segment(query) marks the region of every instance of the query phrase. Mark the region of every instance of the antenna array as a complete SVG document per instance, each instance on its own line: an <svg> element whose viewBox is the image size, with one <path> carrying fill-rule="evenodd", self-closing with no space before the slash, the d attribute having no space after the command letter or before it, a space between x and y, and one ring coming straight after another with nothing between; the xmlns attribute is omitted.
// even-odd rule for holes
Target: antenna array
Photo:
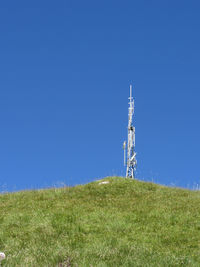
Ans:
<svg viewBox="0 0 200 267"><path fill-rule="evenodd" d="M132 85L130 85L130 92L128 114L128 133L127 152L127 160L126 157L126 141L125 141L123 146L124 152L124 165L126 165L126 177L131 178L135 178L136 164L137 164L135 148L135 128L133 125L134 106L134 100L132 96Z"/></svg>

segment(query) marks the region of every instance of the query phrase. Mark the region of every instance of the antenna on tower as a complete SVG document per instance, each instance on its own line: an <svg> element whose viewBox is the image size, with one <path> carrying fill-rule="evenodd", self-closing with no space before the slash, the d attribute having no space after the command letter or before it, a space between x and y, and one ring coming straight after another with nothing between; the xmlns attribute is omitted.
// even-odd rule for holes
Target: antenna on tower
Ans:
<svg viewBox="0 0 200 267"><path fill-rule="evenodd" d="M125 141L123 146L124 152L124 163L126 166L126 177L129 178L135 178L136 164L137 164L135 148L135 128L133 124L134 106L134 100L132 96L132 85L130 85L130 95L129 99L128 118L128 132L127 151L127 160L126 157L126 141Z"/></svg>
<svg viewBox="0 0 200 267"><path fill-rule="evenodd" d="M123 144L124 156L124 166L126 166L126 142L125 140Z"/></svg>

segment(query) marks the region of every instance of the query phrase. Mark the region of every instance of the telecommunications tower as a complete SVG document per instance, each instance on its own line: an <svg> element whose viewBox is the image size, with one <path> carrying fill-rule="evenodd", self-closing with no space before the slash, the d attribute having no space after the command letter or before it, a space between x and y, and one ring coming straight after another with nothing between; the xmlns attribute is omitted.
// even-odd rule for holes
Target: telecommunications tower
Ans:
<svg viewBox="0 0 200 267"><path fill-rule="evenodd" d="M135 128L133 124L134 106L134 100L132 96L132 85L130 85L130 92L128 114L128 133L127 150L127 154L126 151L126 141L125 141L123 146L124 152L124 164L126 167L126 177L129 178L135 178L135 173L137 161L136 161L135 142ZM127 160L126 157L126 153L127 155Z"/></svg>

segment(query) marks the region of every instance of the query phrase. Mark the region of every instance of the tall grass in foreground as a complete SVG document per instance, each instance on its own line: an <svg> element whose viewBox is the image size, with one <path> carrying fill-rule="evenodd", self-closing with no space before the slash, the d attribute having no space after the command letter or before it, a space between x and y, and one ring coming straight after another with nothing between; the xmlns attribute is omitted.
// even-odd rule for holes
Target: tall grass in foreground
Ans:
<svg viewBox="0 0 200 267"><path fill-rule="evenodd" d="M50 266L54 267L59 266L111 266L115 267L122 266L200 266L200 192L166 187L144 182L128 179L115 177L104 179L110 183L99 185L99 181L80 186L68 188L28 191L0 195L0 250L6 254L7 258L2 262L2 266Z"/></svg>

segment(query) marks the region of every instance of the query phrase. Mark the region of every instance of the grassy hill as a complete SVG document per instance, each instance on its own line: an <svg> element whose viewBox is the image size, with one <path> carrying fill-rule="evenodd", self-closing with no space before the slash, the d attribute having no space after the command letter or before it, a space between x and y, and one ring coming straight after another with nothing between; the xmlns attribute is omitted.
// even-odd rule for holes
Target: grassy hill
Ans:
<svg viewBox="0 0 200 267"><path fill-rule="evenodd" d="M124 266L200 266L200 192L160 186L155 184L117 177L102 179L101 181L109 181L109 184L99 184L99 181L81 186L33 191L25 191L0 195L0 250L6 254L6 259L2 261L2 266L60 266L94 266L111 266L115 267Z"/></svg>

